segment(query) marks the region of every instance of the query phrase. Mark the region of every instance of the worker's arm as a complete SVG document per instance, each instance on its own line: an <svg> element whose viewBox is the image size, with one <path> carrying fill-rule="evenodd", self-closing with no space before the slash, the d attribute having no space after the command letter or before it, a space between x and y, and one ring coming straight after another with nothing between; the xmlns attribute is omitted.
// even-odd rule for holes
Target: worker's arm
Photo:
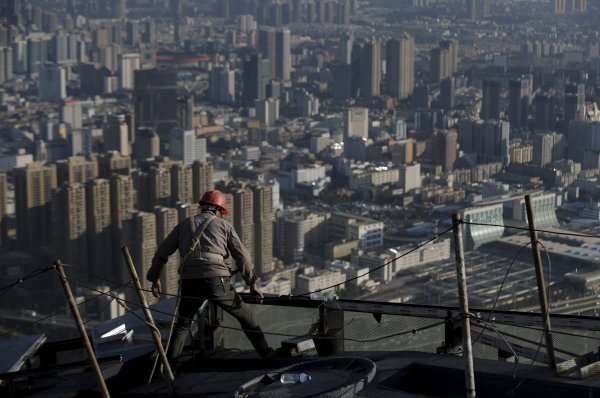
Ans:
<svg viewBox="0 0 600 398"><path fill-rule="evenodd" d="M152 260L152 264L146 275L147 280L155 284L159 281L164 265L168 260L168 257L174 253L178 249L179 243L179 224L168 235L159 246Z"/></svg>

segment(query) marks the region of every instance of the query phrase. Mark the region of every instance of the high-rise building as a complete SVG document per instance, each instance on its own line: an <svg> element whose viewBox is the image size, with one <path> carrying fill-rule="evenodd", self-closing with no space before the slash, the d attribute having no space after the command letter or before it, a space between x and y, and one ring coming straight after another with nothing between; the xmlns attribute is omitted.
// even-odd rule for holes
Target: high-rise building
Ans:
<svg viewBox="0 0 600 398"><path fill-rule="evenodd" d="M112 0L112 7L113 17L119 19L126 19L127 17L127 0Z"/></svg>
<svg viewBox="0 0 600 398"><path fill-rule="evenodd" d="M347 34L340 40L340 44L337 55L337 58L339 62L345 65L350 65L352 60L352 51L354 44L354 36L351 34Z"/></svg>
<svg viewBox="0 0 600 398"><path fill-rule="evenodd" d="M352 88L351 84L348 83L352 81L352 67L347 64L338 64L332 67L333 77L333 98L336 103L341 104L353 96Z"/></svg>
<svg viewBox="0 0 600 398"><path fill-rule="evenodd" d="M583 120L585 116L585 84L580 84L570 83L565 88L565 108L564 119L567 123L573 120Z"/></svg>
<svg viewBox="0 0 600 398"><path fill-rule="evenodd" d="M400 38L388 40L386 47L386 90L389 95L402 100L409 97L412 93L414 89L414 36L405 35Z"/></svg>
<svg viewBox="0 0 600 398"><path fill-rule="evenodd" d="M290 80L291 70L291 33L289 29L285 28L281 28L276 31L275 46L275 69L274 78L287 81Z"/></svg>
<svg viewBox="0 0 600 398"><path fill-rule="evenodd" d="M266 98L266 87L267 83L270 79L271 74L270 69L270 64L268 59L262 59L259 54L251 54L244 63L243 70L244 74L243 79L244 84L242 97L244 105L249 107L254 106L255 100L261 100Z"/></svg>
<svg viewBox="0 0 600 398"><path fill-rule="evenodd" d="M57 184L60 188L65 183L71 184L80 183L84 184L91 180L96 179L99 174L98 162L94 159L89 160L81 156L72 156L68 158L59 160L56 163Z"/></svg>
<svg viewBox="0 0 600 398"><path fill-rule="evenodd" d="M500 120L500 101L501 87L500 82L496 80L484 79L483 82L483 86L482 105L480 115L481 119L486 120Z"/></svg>
<svg viewBox="0 0 600 398"><path fill-rule="evenodd" d="M158 246L168 235L174 227L178 224L179 220L177 209L157 206L154 210L154 214L156 218L156 242ZM163 291L167 294L175 295L178 294L179 274L179 253L177 252L170 256L163 269L160 280Z"/></svg>
<svg viewBox="0 0 600 398"><path fill-rule="evenodd" d="M64 262L85 268L87 268L88 255L86 201L86 194L85 185L79 183L71 184L65 183L59 188L54 190L51 201L52 239L53 254Z"/></svg>
<svg viewBox="0 0 600 398"><path fill-rule="evenodd" d="M368 138L369 116L368 108L349 108L345 111L344 118L344 137L359 137Z"/></svg>
<svg viewBox="0 0 600 398"><path fill-rule="evenodd" d="M141 126L154 128L162 139L166 139L172 128L178 124L177 109L177 73L175 69L164 67L149 69L141 69L134 72L134 92L135 116L136 126Z"/></svg>
<svg viewBox="0 0 600 398"><path fill-rule="evenodd" d="M441 80L440 85L440 104L443 109L450 110L454 108L455 100L455 80L453 76L449 76Z"/></svg>
<svg viewBox="0 0 600 398"><path fill-rule="evenodd" d="M67 123L73 129L80 129L83 127L82 114L82 107L81 102L75 100L71 100L64 103L61 108L61 116L62 122Z"/></svg>
<svg viewBox="0 0 600 398"><path fill-rule="evenodd" d="M247 188L240 188L233 191L234 205L234 220L233 224L242 242L249 251L253 259L255 258L255 234L254 211L254 207L253 192Z"/></svg>
<svg viewBox="0 0 600 398"><path fill-rule="evenodd" d="M276 224L275 243L274 245L278 258L282 260L287 264L291 264L303 261L305 253L312 250L318 253L323 246L323 242L327 242L327 221L328 217L324 214L315 213L302 209L297 209L293 210L288 210L278 213Z"/></svg>
<svg viewBox="0 0 600 398"><path fill-rule="evenodd" d="M0 83L2 83L11 80L13 77L13 51L11 47L0 47Z"/></svg>
<svg viewBox="0 0 600 398"><path fill-rule="evenodd" d="M210 73L210 81L209 85L210 93L210 98L214 103L232 104L236 101L235 92L235 71L229 70L228 66L214 66Z"/></svg>
<svg viewBox="0 0 600 398"><path fill-rule="evenodd" d="M193 202L197 203L205 192L213 189L213 164L209 162L205 162L195 161L192 165L192 176L193 180L192 184L193 192ZM233 208L232 202L228 202L230 213Z"/></svg>
<svg viewBox="0 0 600 398"><path fill-rule="evenodd" d="M509 81L509 120L512 127L518 129L527 127L528 111L530 100L530 96L531 88L529 84L529 79L524 78L520 78Z"/></svg>
<svg viewBox="0 0 600 398"><path fill-rule="evenodd" d="M553 0L553 3L549 3L553 6L553 10L556 15L563 14L565 13L566 9L566 1L568 0Z"/></svg>
<svg viewBox="0 0 600 398"><path fill-rule="evenodd" d="M490 0L466 0L468 17L473 21L477 21L485 18L490 15Z"/></svg>
<svg viewBox="0 0 600 398"><path fill-rule="evenodd" d="M138 162L145 159L152 158L159 156L160 152L160 140L157 133L152 129L144 127L137 128L136 136L136 140L134 145L135 151L135 157Z"/></svg>
<svg viewBox="0 0 600 398"><path fill-rule="evenodd" d="M381 59L380 46L379 42L373 40L365 43L362 49L360 59L360 81L359 85L361 97L372 97L380 95L381 73Z"/></svg>
<svg viewBox="0 0 600 398"><path fill-rule="evenodd" d="M160 162L155 166L151 167L147 172L138 170L133 172L134 183L137 193L137 208L144 211L152 211L155 206L169 207L171 204L171 183L170 162Z"/></svg>
<svg viewBox="0 0 600 398"><path fill-rule="evenodd" d="M263 275L274 270L273 251L273 227L274 213L272 195L273 197L273 187L268 184L263 186L257 186L252 188L253 193L254 211L254 224L255 230L254 234L255 238L254 261L257 267L257 274Z"/></svg>
<svg viewBox="0 0 600 398"><path fill-rule="evenodd" d="M193 199L193 171L191 166L178 163L171 166L171 201L174 207L174 205L179 202L184 203L192 203Z"/></svg>
<svg viewBox="0 0 600 398"><path fill-rule="evenodd" d="M197 138L196 135L195 130L187 130L177 127L171 131L169 139L169 156L175 160L181 160L186 165L191 165L196 161L205 162L207 153L206 148L206 138Z"/></svg>
<svg viewBox="0 0 600 398"><path fill-rule="evenodd" d="M458 42L454 40L446 40L440 42L439 47L433 48L430 54L430 81L433 83L438 83L443 79L452 75L458 71Z"/></svg>
<svg viewBox="0 0 600 398"><path fill-rule="evenodd" d="M131 147L129 137L129 127L126 122L126 117L122 114L113 114L109 116L108 121L104 130L104 146L106 151L117 151L123 156L131 156Z"/></svg>
<svg viewBox="0 0 600 398"><path fill-rule="evenodd" d="M268 126L274 125L279 118L279 99L270 98L263 100L257 100L255 103L256 116L263 126Z"/></svg>
<svg viewBox="0 0 600 398"><path fill-rule="evenodd" d="M40 71L39 82L39 96L42 101L60 101L66 98L66 73L65 68L59 65L49 64L42 67Z"/></svg>
<svg viewBox="0 0 600 398"><path fill-rule="evenodd" d="M7 241L7 223L6 219L7 215L7 199L8 185L7 174L3 172L0 172L0 247L6 245Z"/></svg>
<svg viewBox="0 0 600 398"><path fill-rule="evenodd" d="M129 90L134 89L134 75L135 71L141 69L141 58L140 54L136 53L131 53L127 54L121 54L119 57L119 65L118 69L119 73L120 85L121 89Z"/></svg>
<svg viewBox="0 0 600 398"><path fill-rule="evenodd" d="M117 151L110 151L107 153L98 155L99 176L103 178L110 178L114 173L124 175L129 175L131 170L131 157L122 155Z"/></svg>
<svg viewBox="0 0 600 398"><path fill-rule="evenodd" d="M87 223L88 245L88 266L91 273L108 278L112 277L113 271L113 244L111 204L110 180L106 179L96 179L86 183L86 207Z"/></svg>
<svg viewBox="0 0 600 398"><path fill-rule="evenodd" d="M30 248L42 247L51 243L51 232L53 228L51 220L51 206L52 192L57 186L56 166L33 162L22 168L14 168L15 204L17 228L17 237L20 244L25 247Z"/></svg>
<svg viewBox="0 0 600 398"><path fill-rule="evenodd" d="M138 275L146 275L151 265L152 259L157 247L157 240L156 217L154 213L146 212L134 211L131 218L125 221L123 225L123 240L129 248L133 262L136 266ZM146 290L146 296L149 302L157 301L150 292L152 283L146 280L146 278L140 278L142 288ZM125 293L133 296L132 292Z"/></svg>
<svg viewBox="0 0 600 398"><path fill-rule="evenodd" d="M437 132L435 137L434 150L434 159L435 164L441 165L445 173L447 173L453 170L454 164L457 158L458 147L457 146L458 136L456 130L444 130Z"/></svg>
<svg viewBox="0 0 600 398"><path fill-rule="evenodd" d="M275 79L276 75L277 45L276 47L276 30L273 28L264 26L259 29L258 34L258 45L257 47L262 59L267 59L269 72L268 74L269 80Z"/></svg>
<svg viewBox="0 0 600 398"><path fill-rule="evenodd" d="M545 131L549 131L555 129L556 119L556 100L554 96L543 93L536 95L533 102L535 110L535 129Z"/></svg>
<svg viewBox="0 0 600 398"><path fill-rule="evenodd" d="M420 163L415 163L413 164L401 164L399 167L399 179L398 184L405 192L409 192L414 189L420 188L422 183L420 172Z"/></svg>
<svg viewBox="0 0 600 398"><path fill-rule="evenodd" d="M563 159L566 145L566 140L563 139L563 135L555 132L538 132L533 135L533 158L532 163L538 166L542 167L554 161Z"/></svg>
<svg viewBox="0 0 600 398"><path fill-rule="evenodd" d="M192 129L194 126L194 95L190 93L191 94L182 95L177 98L176 110L177 118L177 125L186 129Z"/></svg>

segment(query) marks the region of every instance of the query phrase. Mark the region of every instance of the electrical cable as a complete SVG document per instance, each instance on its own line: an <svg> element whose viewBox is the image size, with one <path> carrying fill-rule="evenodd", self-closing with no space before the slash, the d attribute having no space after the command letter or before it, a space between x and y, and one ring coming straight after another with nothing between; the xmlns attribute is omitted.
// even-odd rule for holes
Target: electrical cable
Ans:
<svg viewBox="0 0 600 398"><path fill-rule="evenodd" d="M16 281L0 288L0 297L12 288L30 279L32 279L50 270L54 269L54 266L48 266L44 267L42 266L33 270L29 273L23 277L19 277Z"/></svg>

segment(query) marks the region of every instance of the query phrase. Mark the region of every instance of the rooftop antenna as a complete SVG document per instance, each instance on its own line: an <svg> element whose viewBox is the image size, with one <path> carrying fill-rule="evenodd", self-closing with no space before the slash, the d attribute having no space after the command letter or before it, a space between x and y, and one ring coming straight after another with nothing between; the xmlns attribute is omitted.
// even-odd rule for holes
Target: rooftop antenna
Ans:
<svg viewBox="0 0 600 398"><path fill-rule="evenodd" d="M473 358L469 312L465 265L464 258L464 252L461 228L462 219L455 212L452 216L456 265L459 304L462 323L463 355L465 367L466 398L476 398Z"/></svg>
<svg viewBox="0 0 600 398"><path fill-rule="evenodd" d="M55 268L58 273L59 278L62 284L73 315L89 357L89 360L99 384L103 398L111 398L105 382L101 369L99 365L92 346L81 317L64 270L61 260L56 260L54 263Z"/></svg>
<svg viewBox="0 0 600 398"><path fill-rule="evenodd" d="M542 264L537 231L535 228L534 214L530 195L526 195L525 199L530 235L533 259L535 267L539 298L539 302L544 326L546 349L550 368L556 371L556 361L554 352L550 318Z"/></svg>

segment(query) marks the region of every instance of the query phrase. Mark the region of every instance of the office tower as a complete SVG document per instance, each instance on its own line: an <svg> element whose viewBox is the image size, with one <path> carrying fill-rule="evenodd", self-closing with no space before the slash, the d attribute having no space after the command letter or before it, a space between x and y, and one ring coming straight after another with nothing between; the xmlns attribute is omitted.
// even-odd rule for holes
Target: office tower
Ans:
<svg viewBox="0 0 600 398"><path fill-rule="evenodd" d="M535 129L539 130L548 131L555 129L556 117L556 101L554 96L543 93L536 95L533 103L535 110Z"/></svg>
<svg viewBox="0 0 600 398"><path fill-rule="evenodd" d="M563 138L563 135L555 132L538 132L533 135L533 159L532 163L540 167L542 167L557 160L563 159L566 142Z"/></svg>
<svg viewBox="0 0 600 398"><path fill-rule="evenodd" d="M53 228L51 221L51 206L52 192L57 186L56 166L33 162L22 168L13 169L15 189L15 204L17 228L17 237L20 244L27 248L37 248L45 246L51 243L51 232Z"/></svg>
<svg viewBox="0 0 600 398"><path fill-rule="evenodd" d="M61 118L62 122L66 123L73 129L80 129L83 127L82 116L82 107L81 102L75 100L71 100L64 103L61 108Z"/></svg>
<svg viewBox="0 0 600 398"><path fill-rule="evenodd" d="M87 156L92 153L93 149L93 129L88 127L88 128L72 130L68 132L68 142L69 154L72 156Z"/></svg>
<svg viewBox="0 0 600 398"><path fill-rule="evenodd" d="M303 261L305 253L309 251L322 252L323 247L323 243L327 241L327 225L328 215L316 213L303 209L295 209L293 210L285 210L278 213L275 227L276 229L274 245L278 258L282 260L287 264L291 264Z"/></svg>
<svg viewBox="0 0 600 398"><path fill-rule="evenodd" d="M138 275L146 275L151 266L152 259L157 248L156 223L156 216L151 212L134 211L131 218L127 220L123 223L123 240L128 247L133 261L136 266ZM150 292L152 283L147 281L145 277L141 277L140 280L143 289L146 290L145 295L150 303L157 301ZM126 292L132 299L132 292Z"/></svg>
<svg viewBox="0 0 600 398"><path fill-rule="evenodd" d="M111 73L112 78L112 73L117 71L119 66L118 59L119 54L121 50L118 45L111 44L105 47L103 47L94 52L94 60L107 68Z"/></svg>
<svg viewBox="0 0 600 398"><path fill-rule="evenodd" d="M333 77L333 81L332 94L333 98L336 103L340 104L344 102L348 99L352 97L352 85L348 83L352 81L352 66L345 64L335 64L332 69Z"/></svg>
<svg viewBox="0 0 600 398"><path fill-rule="evenodd" d="M119 73L120 85L121 89L125 89L129 90L134 88L134 71L141 69L141 58L140 54L136 53L131 53L127 54L121 54L119 57Z"/></svg>
<svg viewBox="0 0 600 398"><path fill-rule="evenodd" d="M257 274L263 275L274 270L273 251L273 225L274 217L273 202L272 198L273 194L273 186L269 185L257 186L252 188L253 193L254 211L255 240L254 261L257 267Z"/></svg>
<svg viewBox="0 0 600 398"><path fill-rule="evenodd" d="M450 110L454 108L455 100L455 81L454 77L450 76L443 79L440 83L440 104L443 109Z"/></svg>
<svg viewBox="0 0 600 398"><path fill-rule="evenodd" d="M105 151L116 151L125 156L131 156L131 146L129 140L129 128L125 120L125 115L121 114L110 114L107 123L104 129L104 147Z"/></svg>
<svg viewBox="0 0 600 398"><path fill-rule="evenodd" d="M176 70L168 67L159 67L151 69L141 69L134 72L134 87L135 121L137 126L142 126L154 128L162 139L166 139L172 128L177 125L178 120L177 115L177 74Z"/></svg>
<svg viewBox="0 0 600 398"><path fill-rule="evenodd" d="M276 41L276 30L271 27L261 27L258 32L258 45L257 47L262 59L267 59L268 61L269 75L268 73L269 80L276 77L277 44Z"/></svg>
<svg viewBox="0 0 600 398"><path fill-rule="evenodd" d="M244 63L243 90L242 98L244 105L249 107L254 106L254 101L266 98L266 85L270 78L270 61L266 59L262 59L259 54L251 54Z"/></svg>
<svg viewBox="0 0 600 398"><path fill-rule="evenodd" d="M177 209L157 206L154 210L154 214L156 218L156 242L159 246L161 243L178 223L179 221ZM167 294L175 295L178 294L179 278L179 260L180 256L178 252L177 252L170 256L163 269L160 280L163 291Z"/></svg>
<svg viewBox="0 0 600 398"><path fill-rule="evenodd" d="M123 225L127 220L131 218L134 210L135 194L132 177L128 175L113 174L110 178L110 198L111 220L112 244L113 248L118 248L122 247L124 243L123 234ZM122 254L117 250L113 250L112 263L114 272L117 268L121 268L122 260ZM123 272L116 272L115 275L123 275Z"/></svg>
<svg viewBox="0 0 600 398"><path fill-rule="evenodd" d="M112 6L113 18L122 19L126 19L127 17L127 0L112 0Z"/></svg>
<svg viewBox="0 0 600 398"><path fill-rule="evenodd" d="M275 36L275 67L274 78L287 81L290 80L291 66L291 33L289 29L283 28L277 30Z"/></svg>
<svg viewBox="0 0 600 398"><path fill-rule="evenodd" d="M143 42L147 44L154 44L156 41L156 25L154 20L153 19L149 19L144 22L144 27Z"/></svg>
<svg viewBox="0 0 600 398"><path fill-rule="evenodd" d="M564 14L566 10L566 4L567 0L554 0L552 1L554 2L550 3L553 7L554 14L558 15L560 14Z"/></svg>
<svg viewBox="0 0 600 398"><path fill-rule="evenodd" d="M409 192L414 189L421 188L422 183L421 174L421 167L420 163L415 163L411 164L401 164L399 167L399 177L398 186L402 188L405 192Z"/></svg>
<svg viewBox="0 0 600 398"><path fill-rule="evenodd" d="M565 88L565 110L564 119L567 123L572 120L583 120L585 113L585 84L580 84L570 83Z"/></svg>
<svg viewBox="0 0 600 398"><path fill-rule="evenodd" d="M336 57L339 62L346 65L350 65L352 60L352 52L354 44L354 36L351 34L347 34L342 37Z"/></svg>
<svg viewBox="0 0 600 398"><path fill-rule="evenodd" d="M178 202L187 203L192 203L193 199L193 171L191 166L178 163L171 166L171 202L173 206Z"/></svg>
<svg viewBox="0 0 600 398"><path fill-rule="evenodd" d="M153 158L159 156L160 152L160 142L158 134L152 129L144 127L138 127L136 135L136 140L134 145L135 151L135 157L138 162L145 159L149 158Z"/></svg>
<svg viewBox="0 0 600 398"><path fill-rule="evenodd" d="M27 39L27 59L28 65L27 70L30 75L34 75L39 73L42 69L44 65L48 58L48 41L41 39Z"/></svg>
<svg viewBox="0 0 600 398"><path fill-rule="evenodd" d="M117 151L110 151L107 153L98 155L99 176L102 178L110 178L112 174L116 174L129 175L131 170L131 156L124 156Z"/></svg>
<svg viewBox="0 0 600 398"><path fill-rule="evenodd" d="M109 278L112 277L113 249L112 241L111 208L110 181L107 179L96 179L89 181L86 185L86 207L87 223L88 245L88 266L90 271L94 274Z"/></svg>
<svg viewBox="0 0 600 398"><path fill-rule="evenodd" d="M458 42L453 40L446 41L441 41L438 47L432 49L430 55L430 81L433 83L438 83L443 79L452 75L457 72L458 66Z"/></svg>
<svg viewBox="0 0 600 398"><path fill-rule="evenodd" d="M235 94L235 72L230 70L228 66L214 66L210 73L209 92L210 98L213 102L223 104L232 104L236 101Z"/></svg>
<svg viewBox="0 0 600 398"><path fill-rule="evenodd" d="M473 21L477 21L485 18L490 15L490 0L466 0L468 17Z"/></svg>
<svg viewBox="0 0 600 398"><path fill-rule="evenodd" d="M11 80L13 77L13 51L11 47L0 47L0 83L2 83Z"/></svg>
<svg viewBox="0 0 600 398"><path fill-rule="evenodd" d="M28 73L28 60L27 41L23 40L16 40L11 44L12 54L12 66L11 66L13 74L23 74ZM0 68L4 67L0 62ZM5 68L9 68L6 65Z"/></svg>
<svg viewBox="0 0 600 398"><path fill-rule="evenodd" d="M274 125L279 118L279 99L268 98L264 100L258 100L255 102L256 116L263 126L270 126Z"/></svg>
<svg viewBox="0 0 600 398"><path fill-rule="evenodd" d="M8 185L7 174L4 172L0 172L0 247L5 246L7 242L7 223L6 219L7 215L7 199Z"/></svg>
<svg viewBox="0 0 600 398"><path fill-rule="evenodd" d="M248 188L240 188L233 191L234 207L234 227L242 242L249 251L253 259L255 258L255 235L254 212L254 207L253 192Z"/></svg>
<svg viewBox="0 0 600 398"><path fill-rule="evenodd" d="M177 125L183 128L188 129L192 129L194 126L194 95L190 93L189 94L178 96L176 106L177 121Z"/></svg>
<svg viewBox="0 0 600 398"><path fill-rule="evenodd" d="M199 202L203 194L208 191L214 189L213 180L213 164L209 162L205 162L195 161L192 165L192 175L193 181L192 185L193 189L193 202Z"/></svg>
<svg viewBox="0 0 600 398"><path fill-rule="evenodd" d="M368 138L369 113L367 108L349 108L345 111L344 118L344 137L359 137Z"/></svg>
<svg viewBox="0 0 600 398"><path fill-rule="evenodd" d="M99 173L98 162L94 159L89 160L81 156L73 156L63 159L56 161L57 186L62 187L64 183L71 184L79 183L84 184L91 180L98 178Z"/></svg>
<svg viewBox="0 0 600 398"><path fill-rule="evenodd" d="M494 80L484 79L483 84L482 105L480 115L481 119L486 120L500 120L500 102L501 86L499 81Z"/></svg>
<svg viewBox="0 0 600 398"><path fill-rule="evenodd" d="M66 72L64 68L58 65L49 64L42 67L39 78L39 96L41 101L60 101L66 98Z"/></svg>
<svg viewBox="0 0 600 398"><path fill-rule="evenodd" d="M415 46L414 37L405 35L400 38L388 40L386 48L386 91L391 96L400 99L405 99L411 95L414 89L414 50Z"/></svg>
<svg viewBox="0 0 600 398"><path fill-rule="evenodd" d="M530 93L531 89L527 78L520 78L509 81L509 120L512 127L518 129L527 127L528 110L529 106Z"/></svg>
<svg viewBox="0 0 600 398"><path fill-rule="evenodd" d="M72 264L86 269L88 256L87 241L87 231L86 198L85 185L77 183L73 184L66 183L59 188L54 190L51 201L52 237L53 254L67 264Z"/></svg>
<svg viewBox="0 0 600 398"><path fill-rule="evenodd" d="M443 167L444 172L448 173L453 170L454 164L457 158L457 150L458 152L457 144L458 136L456 130L445 130L436 132L434 143L434 163Z"/></svg>
<svg viewBox="0 0 600 398"><path fill-rule="evenodd" d="M196 161L204 162L206 159L206 138L196 138L195 130L187 130L177 127L172 130L169 139L169 156L175 160L181 160L186 165L190 165Z"/></svg>
<svg viewBox="0 0 600 398"><path fill-rule="evenodd" d="M126 26L126 30L127 38L126 42L129 46L133 47L137 46L140 42L141 37L140 34L140 29L138 21L132 20L128 20Z"/></svg>
<svg viewBox="0 0 600 398"><path fill-rule="evenodd" d="M359 85L361 97L372 97L380 95L381 73L381 61L380 46L379 42L373 40L364 44L361 52L360 61L360 80Z"/></svg>
<svg viewBox="0 0 600 398"><path fill-rule="evenodd" d="M22 24L21 9L21 0L4 0L0 5L0 20L4 19L8 25L13 25L18 26Z"/></svg>
<svg viewBox="0 0 600 398"><path fill-rule="evenodd" d="M83 63L79 65L79 72L81 84L81 90L83 94L91 96L98 95L102 95L104 92L104 83L106 79L112 76L112 74L109 69L105 66L98 63Z"/></svg>

